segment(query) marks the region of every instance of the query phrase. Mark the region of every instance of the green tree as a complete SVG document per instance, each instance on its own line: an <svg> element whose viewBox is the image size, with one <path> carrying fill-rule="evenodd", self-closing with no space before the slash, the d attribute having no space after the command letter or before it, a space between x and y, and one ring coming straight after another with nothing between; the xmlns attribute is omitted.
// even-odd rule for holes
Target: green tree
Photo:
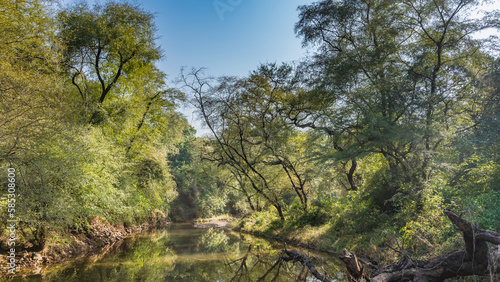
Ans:
<svg viewBox="0 0 500 282"><path fill-rule="evenodd" d="M223 166L218 166L216 163L207 161L204 157L207 150L207 140L203 138L196 138L193 128L184 132L184 141L178 145L179 151L169 155L169 160L172 167L172 171L177 187L178 196L172 204L172 218L175 220L188 220L201 217L210 217L220 215L226 213L234 213L242 211L237 206L239 193L232 189L234 180L229 171Z"/></svg>
<svg viewBox="0 0 500 282"><path fill-rule="evenodd" d="M58 78L58 68L56 45L54 38L54 22L51 18L47 8L42 1L0 1L0 101L2 106L0 110L0 166L4 172L10 167L16 169L16 198L17 216L24 216L20 221L21 230L27 231L25 223L31 220L30 215L37 214L38 219L47 218L48 213L39 213L43 206L48 204L48 195L43 195L44 187L36 191L29 185L24 189L19 189L28 183L28 176L36 179L43 174L36 166L42 154L37 148L52 142L59 137L57 133L68 118L67 112L64 108L69 104L64 99L63 84ZM35 229L35 247L43 248L45 237L43 227L38 221L28 227ZM7 204L5 197L1 197L0 202L3 211ZM7 214L3 213L0 217L4 218ZM2 190L2 196L7 191ZM28 165L35 169L28 169ZM39 199L35 207L34 202Z"/></svg>
<svg viewBox="0 0 500 282"><path fill-rule="evenodd" d="M84 4L60 12L56 18L50 1L3 1L0 6L2 12L0 16L0 100L4 106L0 111L0 167L5 170L9 167L16 168L16 178L19 188L16 192L16 204L19 220L19 230L23 238L19 243L42 249L49 233L65 230L81 230L87 227L92 217L99 216L113 222L137 223L148 219L152 214L166 214L176 193L167 158L168 154L176 151L176 144L181 141L182 133L188 126L185 118L176 111L178 101L183 99L183 94L165 86L165 75L153 65L160 53L153 42L154 30L151 15L132 5L109 3L91 10ZM92 111L90 119L81 113L90 106ZM3 209L8 203L4 196L0 201L0 205ZM85 105L82 109L81 97Z"/></svg>
<svg viewBox="0 0 500 282"><path fill-rule="evenodd" d="M132 74L145 65L150 65L161 58L161 52L154 42L156 29L153 23L153 15L143 10L138 6L126 3L107 2L104 6L97 4L92 7L85 3L76 5L59 13L58 17L60 28L59 38L64 45L64 58L72 83L77 89L86 108L95 102L102 104L122 77L129 79Z"/></svg>
<svg viewBox="0 0 500 282"><path fill-rule="evenodd" d="M290 67L264 66L245 79L221 78L219 85L204 87L208 83L201 80L199 71L191 74L191 81L184 80L185 84L193 91L195 103L208 127L212 130L214 137L212 149L206 158L219 164L227 166L239 182L239 186L247 199L251 208L256 209L251 200L252 196L242 183L247 183L257 195L275 208L280 218L284 220L284 209L294 198L294 194L298 198L303 209L307 210L309 193L309 172L306 166L303 147L305 138L290 125L280 113L281 103L287 89L287 80L291 74Z"/></svg>
<svg viewBox="0 0 500 282"><path fill-rule="evenodd" d="M482 67L488 59L479 50L479 41L472 38L473 33L489 26L479 21L465 19L467 10L476 6L477 1L397 1L375 0L357 1L344 0L340 1L322 1L299 8L300 18L295 30L303 39L304 45L319 45L318 52L310 62L306 62L300 71L308 87L306 92L291 100L288 115L297 126L312 128L330 136L332 150L338 151L332 157L341 161L351 161L350 171L356 170L356 160L368 154L381 154L388 164L389 172L384 194L385 200L390 200L405 185L412 185L412 189L406 189L418 204L423 182L431 178L437 167L433 160L437 160L439 150L450 141L449 136L469 125L470 121L464 120L460 113L474 102L468 93L475 91L478 78L485 74Z"/></svg>
<svg viewBox="0 0 500 282"><path fill-rule="evenodd" d="M0 7L1 11L0 20L0 100L2 104L0 111L0 160L15 161L22 157L23 153L29 152L30 148L38 138L47 137L50 131L57 131L59 126L52 121L56 119L63 120L64 112L60 104L64 104L62 92L63 83L58 80L58 63L54 55L55 44L53 33L54 29L54 23L41 1L2 1Z"/></svg>
<svg viewBox="0 0 500 282"><path fill-rule="evenodd" d="M175 196L175 185L169 172L167 156L176 150L176 144L181 141L183 131L187 126L187 120L175 111L178 101L183 100L183 94L178 91L167 88L165 84L165 75L155 67L154 63L161 58L161 51L155 43L155 28L152 14L143 10L139 6L126 3L107 2L103 5L98 4L91 7L87 3L78 4L60 12L57 18L59 22L59 38L63 45L64 64L66 68L66 73L73 87L82 99L85 112L89 117L90 123L109 136L113 147L120 148L119 154L125 154L126 160L121 168L128 173L122 174L115 185L127 193L129 197L127 205L139 206L139 217L144 217L144 213L155 208L165 211L169 203Z"/></svg>

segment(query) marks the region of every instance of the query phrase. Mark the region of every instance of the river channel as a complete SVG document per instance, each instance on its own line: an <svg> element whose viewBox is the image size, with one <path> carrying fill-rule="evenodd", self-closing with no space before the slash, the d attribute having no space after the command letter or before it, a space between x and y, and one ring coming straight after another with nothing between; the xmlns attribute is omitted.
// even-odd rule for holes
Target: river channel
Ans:
<svg viewBox="0 0 500 282"><path fill-rule="evenodd" d="M9 281L73 281L77 282L122 281L241 281L318 281L299 263L286 262L276 263L283 247L282 243L224 229L210 228L195 228L190 224L172 224L165 228L152 231L124 239L103 252L73 261L48 267L35 275L24 275ZM313 263L320 272L329 274L333 281L346 281L339 260L330 254L311 251L291 246L287 247L313 257Z"/></svg>

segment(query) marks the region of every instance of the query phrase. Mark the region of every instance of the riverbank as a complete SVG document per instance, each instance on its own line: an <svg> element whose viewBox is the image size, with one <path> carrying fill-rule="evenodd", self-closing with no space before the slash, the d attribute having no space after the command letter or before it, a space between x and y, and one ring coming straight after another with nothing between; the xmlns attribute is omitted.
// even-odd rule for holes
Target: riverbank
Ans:
<svg viewBox="0 0 500 282"><path fill-rule="evenodd" d="M193 227L198 228L215 228L230 229L234 231L255 236L282 242L292 246L328 253L337 258L341 252L336 249L336 244L331 242L331 238L325 240L327 231L330 227L328 224L317 226L312 226L308 225L294 229L283 226L273 226L273 224L265 224L261 225L251 221L249 218L241 217L220 216L220 217L197 219L193 221ZM372 258L376 256L376 253L368 253L360 252L362 257ZM377 252L378 249L372 247L372 251Z"/></svg>
<svg viewBox="0 0 500 282"><path fill-rule="evenodd" d="M207 218L195 219L193 222L193 226L196 228L217 228L228 229L232 229L232 224L238 220L238 218L226 215L222 215L222 216Z"/></svg>
<svg viewBox="0 0 500 282"><path fill-rule="evenodd" d="M327 224L319 226L312 226L308 225L294 229L283 226L279 226L267 223L260 223L253 222L249 217L240 217L221 216L217 217L197 219L193 221L193 227L198 228L215 228L230 229L237 232L253 235L255 236L278 241L294 246L329 253L337 257L341 252L333 248L334 245L330 242L332 240L325 240L326 231L329 227Z"/></svg>
<svg viewBox="0 0 500 282"><path fill-rule="evenodd" d="M165 218L161 218L151 217L148 221L138 225L132 226L126 226L122 223L115 224L111 224L99 217L95 217L90 221L88 230L80 232L63 232L49 231L47 242L45 248L41 251L35 251L23 250L16 253L16 273L23 273L38 274L43 268L52 264L61 263L68 260L72 260L95 253L103 254L114 244L126 238L151 229L167 226L170 222ZM0 278L4 277L8 275L7 256L2 254L0 258ZM4 245L1 249L5 249Z"/></svg>
<svg viewBox="0 0 500 282"><path fill-rule="evenodd" d="M431 262L447 254L451 254L463 249L464 245L460 236L456 236L457 239L449 242L450 246L448 251L444 251L446 244L430 246L432 250L420 255L410 254L411 250L397 249L404 247L398 242L399 238L395 234L389 232L388 224L382 224L378 227L371 230L357 233L348 232L353 229L341 228L333 225L331 221L324 222L320 224L313 222L306 223L291 219L283 221L269 213L262 212L253 214L235 221L231 225L232 230L257 236L280 241L294 246L328 253L337 258L344 248L357 253L357 259L365 264L374 265L393 265L402 259L401 255L409 256L422 262L427 261ZM494 266L483 276L468 274L464 277L454 276L445 281L475 281L479 279L489 279L494 280L498 278L495 272L498 266ZM499 257L498 252L490 248L490 257ZM493 259L493 265L498 265L498 261ZM424 239L415 236L419 241Z"/></svg>
<svg viewBox="0 0 500 282"><path fill-rule="evenodd" d="M394 228L383 222L377 226L374 225L367 228L356 230L352 228L342 227L334 224L331 219L325 217L324 219L312 218L300 218L296 219L292 218L282 221L272 213L266 212L258 212L233 221L229 227L235 231L280 241L295 246L328 253L337 258L344 248L354 251L361 257L368 261L374 261L384 264L392 263L398 259L398 255L390 248L380 246L389 246L395 243Z"/></svg>

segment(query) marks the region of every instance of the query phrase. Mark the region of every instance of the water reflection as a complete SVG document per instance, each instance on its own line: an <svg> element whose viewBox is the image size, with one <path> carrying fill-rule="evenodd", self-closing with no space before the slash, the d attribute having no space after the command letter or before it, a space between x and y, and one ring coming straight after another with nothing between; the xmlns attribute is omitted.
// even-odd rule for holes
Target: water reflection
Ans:
<svg viewBox="0 0 500 282"><path fill-rule="evenodd" d="M104 255L90 256L67 265L52 266L41 274L18 278L13 281L89 281L93 282L102 281L253 281L318 281L299 263L288 263L278 260L283 244L248 235L220 229L198 229L186 224L174 224L168 228L129 238L113 246ZM308 256L315 257L314 265L323 273L328 273L329 277L335 277L334 281L344 281L337 260L331 256L318 253L309 253ZM308 252L302 249L303 254Z"/></svg>

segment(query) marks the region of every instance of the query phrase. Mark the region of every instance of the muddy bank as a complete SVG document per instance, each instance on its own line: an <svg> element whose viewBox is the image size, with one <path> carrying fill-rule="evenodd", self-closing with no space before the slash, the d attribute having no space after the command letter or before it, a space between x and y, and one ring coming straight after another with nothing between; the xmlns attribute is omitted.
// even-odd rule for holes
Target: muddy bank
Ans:
<svg viewBox="0 0 500 282"><path fill-rule="evenodd" d="M64 262L69 260L73 260L93 253L98 254L104 253L114 244L121 241L125 238L151 229L168 226L169 222L165 219L152 218L143 224L130 227L126 227L122 224L110 224L98 217L91 220L89 229L84 233L80 233L74 232L62 234L62 238L66 239L66 243L52 244L45 247L41 252L34 252L23 250L16 251L16 274L25 273L37 274L45 267L51 264ZM2 254L0 258L0 278L8 276L7 254L7 250L2 250Z"/></svg>
<svg viewBox="0 0 500 282"><path fill-rule="evenodd" d="M195 222L193 223L193 227L198 228L216 228L231 229L230 226L231 222L233 222L233 220L211 220L207 222Z"/></svg>

